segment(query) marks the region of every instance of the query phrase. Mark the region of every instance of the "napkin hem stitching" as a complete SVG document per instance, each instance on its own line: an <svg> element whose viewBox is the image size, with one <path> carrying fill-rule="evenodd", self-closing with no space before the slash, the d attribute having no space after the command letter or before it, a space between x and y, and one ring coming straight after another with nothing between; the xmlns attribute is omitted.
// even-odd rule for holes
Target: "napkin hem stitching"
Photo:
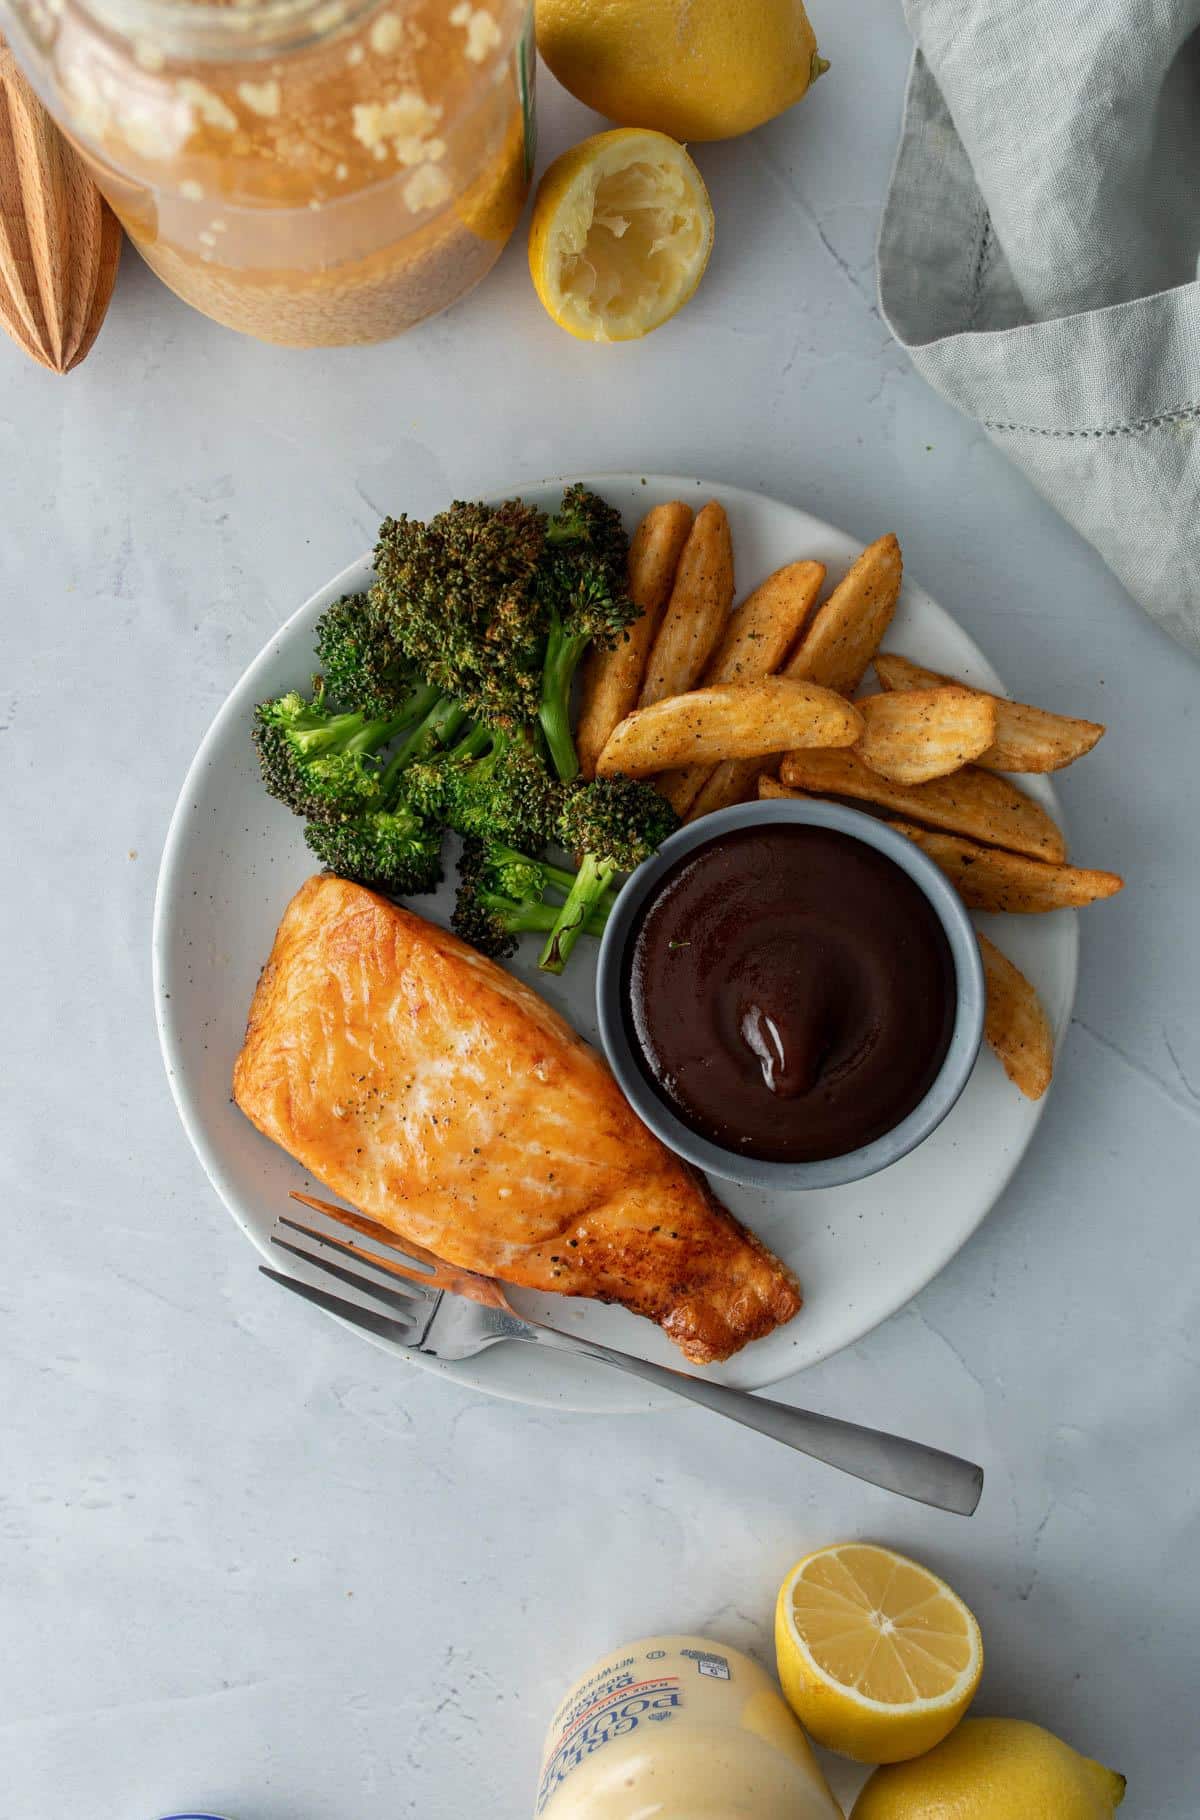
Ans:
<svg viewBox="0 0 1200 1820"><path fill-rule="evenodd" d="M978 249L972 277L970 306L965 326L965 333L974 330L983 303L983 283L993 246L992 216L984 204L981 208Z"/></svg>
<svg viewBox="0 0 1200 1820"><path fill-rule="evenodd" d="M984 429L1002 432L1021 433L1057 439L1083 439L1138 434L1163 425L1191 420L1200 417L1200 403L1131 423L1090 428L1060 429L988 419L981 420Z"/></svg>

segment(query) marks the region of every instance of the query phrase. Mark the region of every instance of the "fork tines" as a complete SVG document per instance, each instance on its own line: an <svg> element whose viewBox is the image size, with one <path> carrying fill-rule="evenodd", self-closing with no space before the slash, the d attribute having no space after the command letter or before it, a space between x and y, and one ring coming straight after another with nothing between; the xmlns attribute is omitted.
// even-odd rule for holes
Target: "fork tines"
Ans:
<svg viewBox="0 0 1200 1820"><path fill-rule="evenodd" d="M349 1300L301 1279L261 1266L263 1274L302 1297L354 1325L403 1345L420 1347L441 1299L440 1292L421 1281L423 1266L397 1252L394 1261L320 1229L280 1215L271 1231L271 1243L301 1262L366 1295L390 1311L386 1317L362 1302ZM355 1228L370 1227L383 1238L385 1230L359 1218ZM311 1246L298 1244L283 1235L285 1230L309 1241ZM357 1269L336 1261L331 1252L352 1261Z"/></svg>

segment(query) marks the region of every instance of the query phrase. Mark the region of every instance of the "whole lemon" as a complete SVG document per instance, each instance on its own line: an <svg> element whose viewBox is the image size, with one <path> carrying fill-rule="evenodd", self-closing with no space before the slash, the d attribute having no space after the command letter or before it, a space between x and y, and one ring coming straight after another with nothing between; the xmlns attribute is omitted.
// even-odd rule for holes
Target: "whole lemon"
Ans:
<svg viewBox="0 0 1200 1820"><path fill-rule="evenodd" d="M852 1820L1108 1820L1124 1798L1125 1778L1081 1755L1046 1729L1017 1719L967 1719L944 1741L923 1757L877 1769L865 1786L852 1811Z"/></svg>
<svg viewBox="0 0 1200 1820"><path fill-rule="evenodd" d="M801 98L828 65L817 54L815 35L801 0L536 0L537 47L554 75L576 98L619 124L657 129L683 141L719 140L744 133L781 113Z"/></svg>

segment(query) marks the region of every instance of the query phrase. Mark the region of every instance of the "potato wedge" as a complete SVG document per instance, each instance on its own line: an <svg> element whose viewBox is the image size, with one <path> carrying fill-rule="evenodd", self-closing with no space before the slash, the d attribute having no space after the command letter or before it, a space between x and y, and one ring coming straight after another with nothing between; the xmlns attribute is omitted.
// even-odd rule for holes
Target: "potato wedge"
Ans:
<svg viewBox="0 0 1200 1820"><path fill-rule="evenodd" d="M858 703L866 728L857 750L865 765L896 783L917 784L953 773L993 743L996 723L995 700L966 689L950 686L927 690L876 694Z"/></svg>
<svg viewBox="0 0 1200 1820"><path fill-rule="evenodd" d="M785 566L767 578L730 616L723 636L704 670L703 685L757 681L776 672L801 631L825 578L824 565L810 561L799 561ZM709 766L698 764L664 774L655 783L681 816L685 815L709 776Z"/></svg>
<svg viewBox="0 0 1200 1820"><path fill-rule="evenodd" d="M1066 859L1065 841L1055 822L1040 805L1004 778L968 765L949 776L913 785L898 784L869 769L856 750L802 751L785 755L780 772L785 783L811 794L839 796L864 801L937 828L1055 863Z"/></svg>
<svg viewBox="0 0 1200 1820"><path fill-rule="evenodd" d="M1040 1099L1051 1082L1054 1062L1054 1041L1049 1019L1034 987L1018 968L983 934L977 931L986 980L985 1038L1000 1060L1009 1079L1031 1100Z"/></svg>
<svg viewBox="0 0 1200 1820"><path fill-rule="evenodd" d="M1103 724L1073 718L992 695L997 711L994 743L973 762L985 769L1004 772L1046 773L1063 768L1092 749L1106 731ZM884 690L918 690L945 686L955 681L893 653L879 653L873 663Z"/></svg>
<svg viewBox="0 0 1200 1820"><path fill-rule="evenodd" d="M888 534L868 546L818 610L786 673L794 678L816 682L850 697L856 692L894 614L902 581L902 556L896 535Z"/></svg>
<svg viewBox="0 0 1200 1820"><path fill-rule="evenodd" d="M723 761L709 771L705 781L684 818L689 823L716 810L749 800L755 795L757 781L764 770L770 773L778 762L779 754L774 754L767 758L731 759Z"/></svg>
<svg viewBox="0 0 1200 1820"><path fill-rule="evenodd" d="M757 795L759 800L812 800L807 792L786 786L767 771L759 774L757 782Z"/></svg>
<svg viewBox="0 0 1200 1820"><path fill-rule="evenodd" d="M669 698L631 714L615 730L598 760L597 775L646 776L683 763L719 760L727 756L748 758L808 743L824 746L852 744L862 731L862 720L854 706L840 696L817 685L771 677L755 683L716 685Z"/></svg>
<svg viewBox="0 0 1200 1820"><path fill-rule="evenodd" d="M902 557L895 534L888 534L869 545L813 617L802 640L779 674L786 679L811 681L849 696L854 694L895 612L902 576ZM777 771L781 753L769 759L726 759L714 769L698 793L685 817L689 821L753 797L760 773Z"/></svg>
<svg viewBox="0 0 1200 1820"><path fill-rule="evenodd" d="M1080 906L1112 896L1123 888L1124 880L1114 873L1044 862L957 836L923 828L895 818L891 822L938 864L970 908L992 912L1037 913Z"/></svg>
<svg viewBox="0 0 1200 1820"><path fill-rule="evenodd" d="M710 501L697 516L682 550L669 599L650 649L638 701L641 708L692 689L721 637L734 593L733 551L728 520L723 507Z"/></svg>
<svg viewBox="0 0 1200 1820"><path fill-rule="evenodd" d="M646 663L694 517L691 506L677 500L651 508L639 525L631 542L628 563L630 597L643 611L628 629L627 637L609 651L594 646L584 661L576 741L582 776L586 779L595 775L595 761L616 724L636 707Z"/></svg>

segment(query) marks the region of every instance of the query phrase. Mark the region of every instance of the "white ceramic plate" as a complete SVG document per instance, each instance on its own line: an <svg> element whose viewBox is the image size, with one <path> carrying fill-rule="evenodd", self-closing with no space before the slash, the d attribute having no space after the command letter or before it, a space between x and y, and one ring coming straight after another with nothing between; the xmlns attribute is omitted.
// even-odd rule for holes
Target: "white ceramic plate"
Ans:
<svg viewBox="0 0 1200 1820"><path fill-rule="evenodd" d="M370 558L345 571L298 610L245 672L211 725L188 774L171 823L160 872L154 931L156 1005L164 1060L181 1117L208 1176L238 1222L265 1257L269 1230L293 1187L314 1186L297 1164L258 1133L230 1102L230 1078L253 988L289 896L314 868L297 820L263 793L249 736L252 705L312 676L314 621L334 599L368 584ZM911 1155L867 1181L830 1191L771 1195L720 1183L721 1196L799 1274L806 1304L791 1324L713 1372L746 1389L770 1385L856 1341L903 1305L935 1276L971 1235L1001 1193L1032 1137L1041 1110L1018 1095L986 1048L964 1095L937 1132ZM678 478L600 475L588 481L626 512L630 527L651 504L676 497L720 500L731 518L740 596L781 564L803 556L822 560L836 581L859 551L855 540L789 505L725 486ZM405 1352L402 1357L482 1390L528 1403L611 1412L640 1410L670 1402L593 1363L515 1343L448 1366ZM1002 919L1002 945L1040 990L1059 1037L1068 1023L1076 979L1077 919L1072 911ZM965 632L909 579L887 645L993 690L1001 681ZM647 1321L594 1303L516 1292L516 1306L574 1331L669 1364L681 1363L675 1350ZM537 974L533 939L512 965L594 1041L594 949L583 942L561 982ZM416 906L437 920L447 919L453 886ZM552 509L563 483L523 489L525 497ZM1049 784L1031 777L1025 787L1057 815L1058 806ZM246 1295L278 1295L247 1271Z"/></svg>

